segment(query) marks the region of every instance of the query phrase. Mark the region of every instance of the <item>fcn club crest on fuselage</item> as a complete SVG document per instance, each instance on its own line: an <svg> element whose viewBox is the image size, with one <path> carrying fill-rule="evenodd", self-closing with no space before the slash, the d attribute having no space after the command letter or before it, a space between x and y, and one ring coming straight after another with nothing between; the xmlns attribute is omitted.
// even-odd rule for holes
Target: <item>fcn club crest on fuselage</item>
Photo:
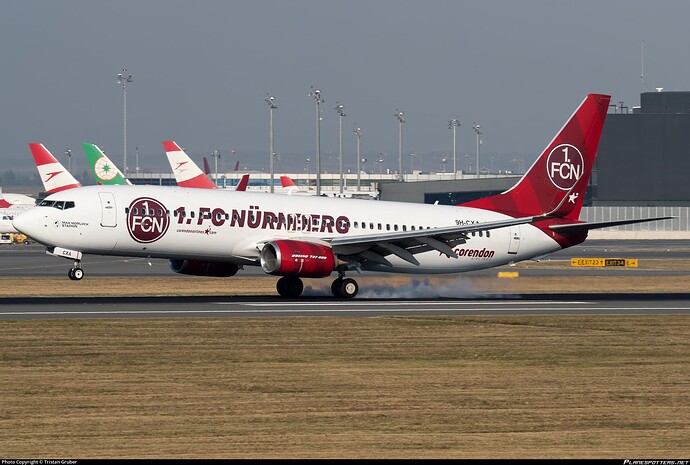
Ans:
<svg viewBox="0 0 690 465"><path fill-rule="evenodd" d="M570 190L580 178L584 172L585 166L583 156L577 147L569 144L560 144L553 149L548 156L546 165L548 177L557 188L563 190Z"/></svg>
<svg viewBox="0 0 690 465"><path fill-rule="evenodd" d="M136 199L130 204L127 216L127 226L130 236L136 241L142 243L149 243L157 241L167 232L170 221L169 216L165 207L162 203L152 198L146 197L141 197Z"/></svg>

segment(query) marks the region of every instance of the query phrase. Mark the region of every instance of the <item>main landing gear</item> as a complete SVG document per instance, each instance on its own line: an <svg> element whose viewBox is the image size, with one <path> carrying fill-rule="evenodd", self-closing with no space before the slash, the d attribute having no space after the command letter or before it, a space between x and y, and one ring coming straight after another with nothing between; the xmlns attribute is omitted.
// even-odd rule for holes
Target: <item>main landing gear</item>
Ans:
<svg viewBox="0 0 690 465"><path fill-rule="evenodd" d="M68 276L70 280L78 281L82 279L84 277L84 273L83 269L82 269L79 261L75 261L73 267L68 270Z"/></svg>
<svg viewBox="0 0 690 465"><path fill-rule="evenodd" d="M298 276L282 276L277 283L277 291L282 297L289 298L295 298L300 296L305 288L302 281ZM344 277L343 274L333 281L331 286L331 290L334 296L339 298L350 299L354 298L358 292L358 283L353 279Z"/></svg>

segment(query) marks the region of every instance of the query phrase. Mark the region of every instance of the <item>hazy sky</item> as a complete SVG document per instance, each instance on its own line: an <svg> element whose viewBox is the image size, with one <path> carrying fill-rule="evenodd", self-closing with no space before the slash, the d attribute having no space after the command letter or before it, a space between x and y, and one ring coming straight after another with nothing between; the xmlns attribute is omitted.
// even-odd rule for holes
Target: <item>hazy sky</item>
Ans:
<svg viewBox="0 0 690 465"><path fill-rule="evenodd" d="M345 167L356 165L354 125L362 127L361 153L371 161L384 152L391 168L398 167L398 122L394 116L397 107L404 112L403 145L407 171L411 153L416 153L415 166L439 167L439 153L452 153L452 134L447 121L457 115L462 126L458 130L458 169L464 168L464 153L475 154L474 120L483 128L482 156L496 155L502 161L523 156L528 167L588 92L606 93L628 106L639 105L642 40L646 89L690 90L689 1L422 0L283 0L228 0L2 1L0 20L1 79L0 96L0 169L33 170L27 142L42 142L66 165L65 148L73 149L73 172L87 167L80 142L89 141L100 145L123 168L123 91L115 77L125 67L135 78L127 87L127 139L129 168L134 168L135 146L139 146L140 167L154 171L169 170L160 141L174 138L197 161L218 147L229 169L236 159L250 169L268 169L268 107L264 100L268 92L275 95L279 107L274 113L275 151L281 155L275 170L290 163L302 166L307 156L314 161L316 133L315 101L308 96L311 84L322 91L321 151L324 168L337 167L339 131L336 101L345 105L344 131Z"/></svg>

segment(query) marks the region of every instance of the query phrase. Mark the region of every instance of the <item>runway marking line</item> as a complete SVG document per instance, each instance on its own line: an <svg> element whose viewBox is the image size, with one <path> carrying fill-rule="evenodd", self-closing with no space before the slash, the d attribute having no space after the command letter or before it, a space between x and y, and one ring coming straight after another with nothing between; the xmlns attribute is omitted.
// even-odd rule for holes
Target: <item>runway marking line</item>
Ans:
<svg viewBox="0 0 690 465"><path fill-rule="evenodd" d="M276 314L299 313L320 313L332 311L324 309L284 309L279 311L264 309L241 309L237 310L163 310L115 311L81 311L29 312L0 312L0 316L38 316L63 315L142 315L188 314L192 315L215 314L229 314L233 313L240 314ZM690 307L636 307L632 308L622 307L604 307L600 308L582 307L559 308L553 307L541 307L518 309L512 309L517 314L531 312L549 312L566 313L576 311L596 312L597 313L623 310L627 313L643 311L690 311ZM477 311L475 309L438 308L434 309L349 309L341 313L363 313L367 312L376 313L405 313L416 312L420 313L437 312L448 312L465 313ZM482 309L481 312L505 312L507 309Z"/></svg>
<svg viewBox="0 0 690 465"><path fill-rule="evenodd" d="M240 305L262 307L282 307L305 306L406 306L433 305L449 305L448 301L392 301L379 302L363 301L337 301L335 302L276 302L272 303L266 302L250 303L242 303ZM564 304L562 305L576 304L585 305L591 303L583 301L514 301L461 301L453 302L453 304L466 306L473 305L528 305L551 304ZM215 305L230 305L237 304L236 302L211 302Z"/></svg>

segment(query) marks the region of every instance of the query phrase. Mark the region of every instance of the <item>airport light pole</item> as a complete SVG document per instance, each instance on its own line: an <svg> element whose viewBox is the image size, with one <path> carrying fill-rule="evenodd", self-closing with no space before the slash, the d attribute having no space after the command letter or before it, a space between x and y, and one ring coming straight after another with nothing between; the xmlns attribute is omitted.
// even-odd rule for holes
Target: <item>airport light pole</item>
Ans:
<svg viewBox="0 0 690 465"><path fill-rule="evenodd" d="M140 170L139 163L138 153L139 151L139 145L137 145L135 149L136 168L135 169L138 176Z"/></svg>
<svg viewBox="0 0 690 465"><path fill-rule="evenodd" d="M64 153L68 158L68 172L72 173L71 172L71 159L72 153L71 149L67 148Z"/></svg>
<svg viewBox="0 0 690 465"><path fill-rule="evenodd" d="M476 168L475 166L476 172L476 178L479 178L480 172L479 168L480 164L480 153L481 137L482 133L480 130L480 125L475 122L473 124L473 128L476 134Z"/></svg>
<svg viewBox="0 0 690 465"><path fill-rule="evenodd" d="M361 173L360 164L361 160L360 153L360 141L362 133L361 129L360 127L356 127L354 131L357 137L357 191L360 191L361 179Z"/></svg>
<svg viewBox="0 0 690 465"><path fill-rule="evenodd" d="M454 173L453 179L457 179L457 172L456 149L456 129L461 125L457 117L449 120L449 129L452 129L453 133L453 175Z"/></svg>
<svg viewBox="0 0 690 465"><path fill-rule="evenodd" d="M404 113L396 108L396 113L393 115L399 120L399 181L401 182L404 180L402 168L403 168L402 143L403 138L402 133L402 126L405 121L403 118Z"/></svg>
<svg viewBox="0 0 690 465"><path fill-rule="evenodd" d="M269 153L270 175L270 193L274 193L274 147L273 124L273 110L277 108L275 101L275 97L268 94L265 100L269 107Z"/></svg>
<svg viewBox="0 0 690 465"><path fill-rule="evenodd" d="M316 103L316 172L316 195L321 196L321 184L320 143L320 103L324 103L325 101L321 96L321 91L310 86L312 89L308 95L314 99Z"/></svg>
<svg viewBox="0 0 690 465"><path fill-rule="evenodd" d="M211 154L214 159L214 164L215 176L214 183L217 187L218 185L218 158L220 158L220 152L218 149L214 149L212 153Z"/></svg>
<svg viewBox="0 0 690 465"><path fill-rule="evenodd" d="M127 162L127 140L126 133L127 135L126 116L126 95L126 91L127 83L133 82L133 78L132 74L127 74L127 69L123 69L122 72L117 75L117 82L122 86L123 92L123 143L124 173L126 177L128 171Z"/></svg>
<svg viewBox="0 0 690 465"><path fill-rule="evenodd" d="M339 115L339 191L342 195L344 191L343 166L343 130L342 132L343 117L346 116L344 112L344 106L336 101L336 105L335 109Z"/></svg>

